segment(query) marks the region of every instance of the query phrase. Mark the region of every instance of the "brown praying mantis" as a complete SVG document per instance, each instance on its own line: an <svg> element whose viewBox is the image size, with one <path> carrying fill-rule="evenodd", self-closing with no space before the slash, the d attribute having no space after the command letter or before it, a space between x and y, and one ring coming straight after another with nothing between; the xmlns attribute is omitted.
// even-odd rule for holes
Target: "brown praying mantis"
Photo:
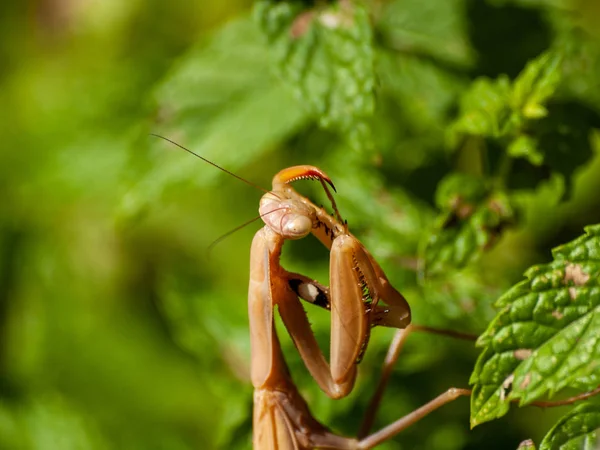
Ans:
<svg viewBox="0 0 600 450"><path fill-rule="evenodd" d="M462 396L470 396L471 389L451 388L424 405L373 434L368 433L392 369L407 337L413 331L426 331L473 340L473 335L412 325L410 308L406 300L390 283L380 266L360 241L349 232L347 224L341 218L329 186L335 189L329 177L317 167L305 165L286 168L274 176L272 189L261 198L259 212L265 226L256 233L251 246L248 303L251 345L251 377L254 388L253 445L255 450L309 450L314 449L357 450L370 449L386 441L440 407ZM371 328L377 325L398 328L385 360L382 376L366 413L358 438L343 437L334 433L314 418L292 379L283 355L274 324L275 306L279 311L281 318L309 372L323 391L331 398L342 398L352 391L356 377L357 367L367 346ZM280 256L285 240L300 239L312 234L330 250L330 287L325 286L301 274L289 272L280 265ZM318 345L300 299L331 311L330 360L328 364ZM332 205L334 214L329 214L293 189L289 184L300 179L319 180ZM538 401L531 404L541 407L567 405L600 393L599 388L564 400L551 402ZM256 187L251 183L167 138L155 135L175 145L233 176Z"/></svg>
<svg viewBox="0 0 600 450"><path fill-rule="evenodd" d="M259 213L266 225L256 233L251 246L248 302L251 348L251 377L254 388L253 445L255 450L370 449L390 438L439 407L461 396L470 394L470 390L451 388L433 400L374 434L367 435L391 370L410 331L418 329L428 331L427 327L410 326L411 316L409 303L390 283L384 272L368 250L349 232L346 222L342 220L328 185L335 189L329 177L317 167L305 165L286 168L274 176L271 191L266 191L166 137L152 134L190 153L217 168L265 192L260 202ZM274 312L276 305L288 332L308 370L319 386L328 396L335 399L347 396L352 390L356 379L357 367L367 346L371 328L380 325L399 329L389 348L380 382L366 414L360 434L363 439L347 438L333 433L315 419L291 378L274 326ZM286 271L279 263L284 240L300 239L312 234L330 250L330 288L303 275ZM313 333L300 299L329 310L331 314L330 349L330 364L326 361ZM312 179L320 182L335 212L331 215L294 190L289 184L300 179ZM441 333L464 337L468 335L441 330Z"/></svg>
<svg viewBox="0 0 600 450"><path fill-rule="evenodd" d="M410 308L406 300L390 283L382 269L364 246L348 230L347 224L342 221L333 197L327 186L334 185L324 172L313 166L297 166L281 170L273 179L273 189L261 198L259 210L265 226L256 233L252 243L250 260L249 311L252 360L251 374L254 391L254 450L331 449L368 449L390 438L432 411L462 395L469 395L470 391L452 388L432 401L380 431L363 439L346 438L333 433L314 419L290 377L274 327L274 310L277 305L284 324L310 373L324 392L333 399L349 395L354 385L357 365L366 349L371 327L378 325L393 327L403 330L393 342L386 363L388 367L393 365L408 332L411 319ZM312 233L330 250L330 288L302 275L286 271L278 262L285 239L300 239ZM325 359L311 330L305 310L300 303L299 298L330 310L331 318L330 365ZM320 181L334 209L333 217L294 190L289 183L306 178ZM385 382L383 378L370 410L374 413ZM367 416L363 433L370 427L371 417Z"/></svg>

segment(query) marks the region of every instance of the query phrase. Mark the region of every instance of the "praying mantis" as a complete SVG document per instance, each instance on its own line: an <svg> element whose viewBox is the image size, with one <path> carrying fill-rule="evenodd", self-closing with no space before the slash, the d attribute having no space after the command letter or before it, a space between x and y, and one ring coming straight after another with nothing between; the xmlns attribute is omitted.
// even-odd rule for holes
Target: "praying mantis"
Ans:
<svg viewBox="0 0 600 450"><path fill-rule="evenodd" d="M326 394L335 399L348 395L354 386L357 365L366 349L371 327L379 325L402 329L392 343L386 363L388 367L394 363L410 328L410 308L406 300L390 283L382 269L365 247L348 230L347 224L342 221L328 185L335 189L329 177L317 167L304 165L284 169L273 177L273 189L261 198L259 210L265 226L256 233L251 246L248 304L251 342L251 376L254 389L253 446L255 450L285 450L325 448L342 450L369 449L390 438L435 409L463 395L470 395L470 390L452 388L430 402L375 434L359 439L343 437L333 433L313 418L306 403L292 381L274 326L274 308L278 307L281 318L309 372ZM282 247L286 239L300 239L312 233L330 250L330 288L326 287L303 275L286 271L279 263ZM328 364L319 348L299 298L331 311L330 363ZM334 209L334 216L329 214L293 189L289 184L299 179L311 179L320 181ZM372 419L367 416L362 432L366 435ZM374 412L378 402L377 395L370 409ZM378 390L379 396L385 383L383 379Z"/></svg>
<svg viewBox="0 0 600 450"><path fill-rule="evenodd" d="M470 334L412 325L409 303L390 283L380 266L360 241L349 232L347 224L341 217L328 186L335 188L327 174L316 167L306 165L286 168L274 176L271 191L266 191L171 140L159 135L154 135L175 145L223 171L266 192L260 201L259 216L265 224L255 235L251 245L248 302L251 350L251 379L254 387L253 444L255 450L309 450L313 449L356 450L371 449L386 441L440 407L462 396L471 396L471 389L451 388L429 402L373 434L369 434L373 419L392 369L408 335L413 331L426 331L471 340L476 338ZM344 437L334 433L314 418L292 379L283 354L274 324L275 306L279 311L281 318L309 372L323 391L331 398L342 398L352 391L356 377L356 367L367 347L371 328L375 326L386 326L398 329L386 356L382 375L367 411L357 438ZM303 275L286 271L280 264L280 256L285 240L300 239L312 234L330 250L330 287L325 286ZM330 362L326 361L317 343L300 299L331 311ZM301 179L319 180L332 205L334 213L329 214L293 189L290 184ZM530 404L543 408L566 405L600 394L599 386L594 390L559 401L535 401Z"/></svg>
<svg viewBox="0 0 600 450"><path fill-rule="evenodd" d="M251 379L254 387L253 450L308 450L320 448L338 450L366 450L386 441L433 411L458 397L470 395L470 390L451 388L426 404L379 431L367 436L376 410L393 366L409 333L418 329L463 337L467 335L411 325L410 306L404 297L392 286L381 267L359 240L350 233L346 222L342 220L333 197L327 186L335 187L327 174L317 167L306 165L285 168L273 177L271 192L261 188L164 136L151 134L174 145L232 176L266 193L260 200L259 215L265 224L254 236L251 247L248 305L251 351ZM385 326L399 329L389 348L382 376L360 430L361 439L338 436L315 419L291 378L274 326L274 312L276 305L285 326L309 372L323 391L333 399L345 397L353 390L357 371L356 367L367 347L371 328L375 326ZM312 233L330 252L330 288L301 274L289 272L282 267L279 260L285 240L301 239ZM299 299L329 310L331 314L330 364L325 361ZM331 215L294 190L289 183L303 179L312 179L320 182L335 211Z"/></svg>

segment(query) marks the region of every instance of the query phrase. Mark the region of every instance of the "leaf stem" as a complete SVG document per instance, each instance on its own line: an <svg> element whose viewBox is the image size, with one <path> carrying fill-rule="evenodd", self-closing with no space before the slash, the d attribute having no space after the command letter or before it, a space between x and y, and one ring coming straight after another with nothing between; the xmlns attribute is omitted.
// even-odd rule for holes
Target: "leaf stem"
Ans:
<svg viewBox="0 0 600 450"><path fill-rule="evenodd" d="M592 397L600 393L600 385L593 390L573 396L563 400L553 401L539 401L533 402L529 405L536 406L542 408L563 406L572 404L578 401L587 399ZM519 401L519 399L512 399L513 402Z"/></svg>

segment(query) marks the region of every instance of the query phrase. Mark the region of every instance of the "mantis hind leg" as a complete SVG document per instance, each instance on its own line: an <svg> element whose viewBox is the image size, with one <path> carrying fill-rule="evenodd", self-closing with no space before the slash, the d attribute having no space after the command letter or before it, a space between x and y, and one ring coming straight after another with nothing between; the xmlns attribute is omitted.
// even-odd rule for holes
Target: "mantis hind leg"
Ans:
<svg viewBox="0 0 600 450"><path fill-rule="evenodd" d="M379 431L367 437L373 424L375 417L391 375L394 366L400 354L409 335L416 331L421 331L469 340L475 340L476 336L465 333L460 333L415 325L410 325L404 329L397 330L389 347L382 368L382 372L375 391L364 414L363 420L358 435L361 449L368 449L390 438L440 407L462 396L469 396L472 391L465 389L451 388L431 401Z"/></svg>
<svg viewBox="0 0 600 450"><path fill-rule="evenodd" d="M451 388L424 405L401 418L380 430L363 439L358 442L358 449L363 450L371 449L380 444L388 440L420 420L432 412L449 403L463 396L470 396L471 390L467 389Z"/></svg>
<svg viewBox="0 0 600 450"><path fill-rule="evenodd" d="M378 409L382 399L394 366L397 360L407 338L411 331L411 325L405 329L401 330L397 330L387 352L383 365L382 373L374 393L364 414L362 423L358 435L359 439L368 435L374 421Z"/></svg>

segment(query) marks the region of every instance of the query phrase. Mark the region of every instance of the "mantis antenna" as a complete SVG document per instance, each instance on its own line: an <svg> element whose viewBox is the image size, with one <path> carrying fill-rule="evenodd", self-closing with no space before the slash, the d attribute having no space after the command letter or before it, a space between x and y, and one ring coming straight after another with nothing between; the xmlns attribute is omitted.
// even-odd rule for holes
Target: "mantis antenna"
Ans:
<svg viewBox="0 0 600 450"><path fill-rule="evenodd" d="M214 247L228 237L234 233L242 229L248 225L265 216L274 212L285 209L286 208L279 208L266 212L268 213L261 214L232 229L219 237L210 244L207 249L207 254L209 255Z"/></svg>
<svg viewBox="0 0 600 450"><path fill-rule="evenodd" d="M266 189L230 171L222 167L197 153L174 141L164 136L153 133L149 133L150 136L159 138L185 151L207 163L235 178L263 192L271 194L278 198L282 198L277 193ZM275 212L286 208L280 208L269 211L268 213L259 215L227 232L218 238L209 245L207 249L207 254L209 255L214 247L223 240L232 234L259 219L273 212ZM340 215L335 201L324 180L320 178L318 178L325 192L333 207L336 218L342 223L344 223ZM329 181L328 182L335 192L335 186Z"/></svg>
<svg viewBox="0 0 600 450"><path fill-rule="evenodd" d="M198 154L178 143L168 138L158 134L150 133L149 135L162 139L197 157L198 158L224 172L245 183L249 185L266 193L271 193L277 196L276 194L258 185L251 182L220 166L206 158ZM259 218L253 219L255 220Z"/></svg>
<svg viewBox="0 0 600 450"><path fill-rule="evenodd" d="M200 155L180 144L164 136L153 133L148 134L166 141L195 156L203 161L245 183L266 193L270 193L279 198L277 194L262 187L220 166L206 158ZM220 236L209 245L207 249L207 253L209 256L213 248L227 237L266 215L285 208L278 208L263 214L259 215L240 225ZM328 197L332 195L327 191Z"/></svg>

